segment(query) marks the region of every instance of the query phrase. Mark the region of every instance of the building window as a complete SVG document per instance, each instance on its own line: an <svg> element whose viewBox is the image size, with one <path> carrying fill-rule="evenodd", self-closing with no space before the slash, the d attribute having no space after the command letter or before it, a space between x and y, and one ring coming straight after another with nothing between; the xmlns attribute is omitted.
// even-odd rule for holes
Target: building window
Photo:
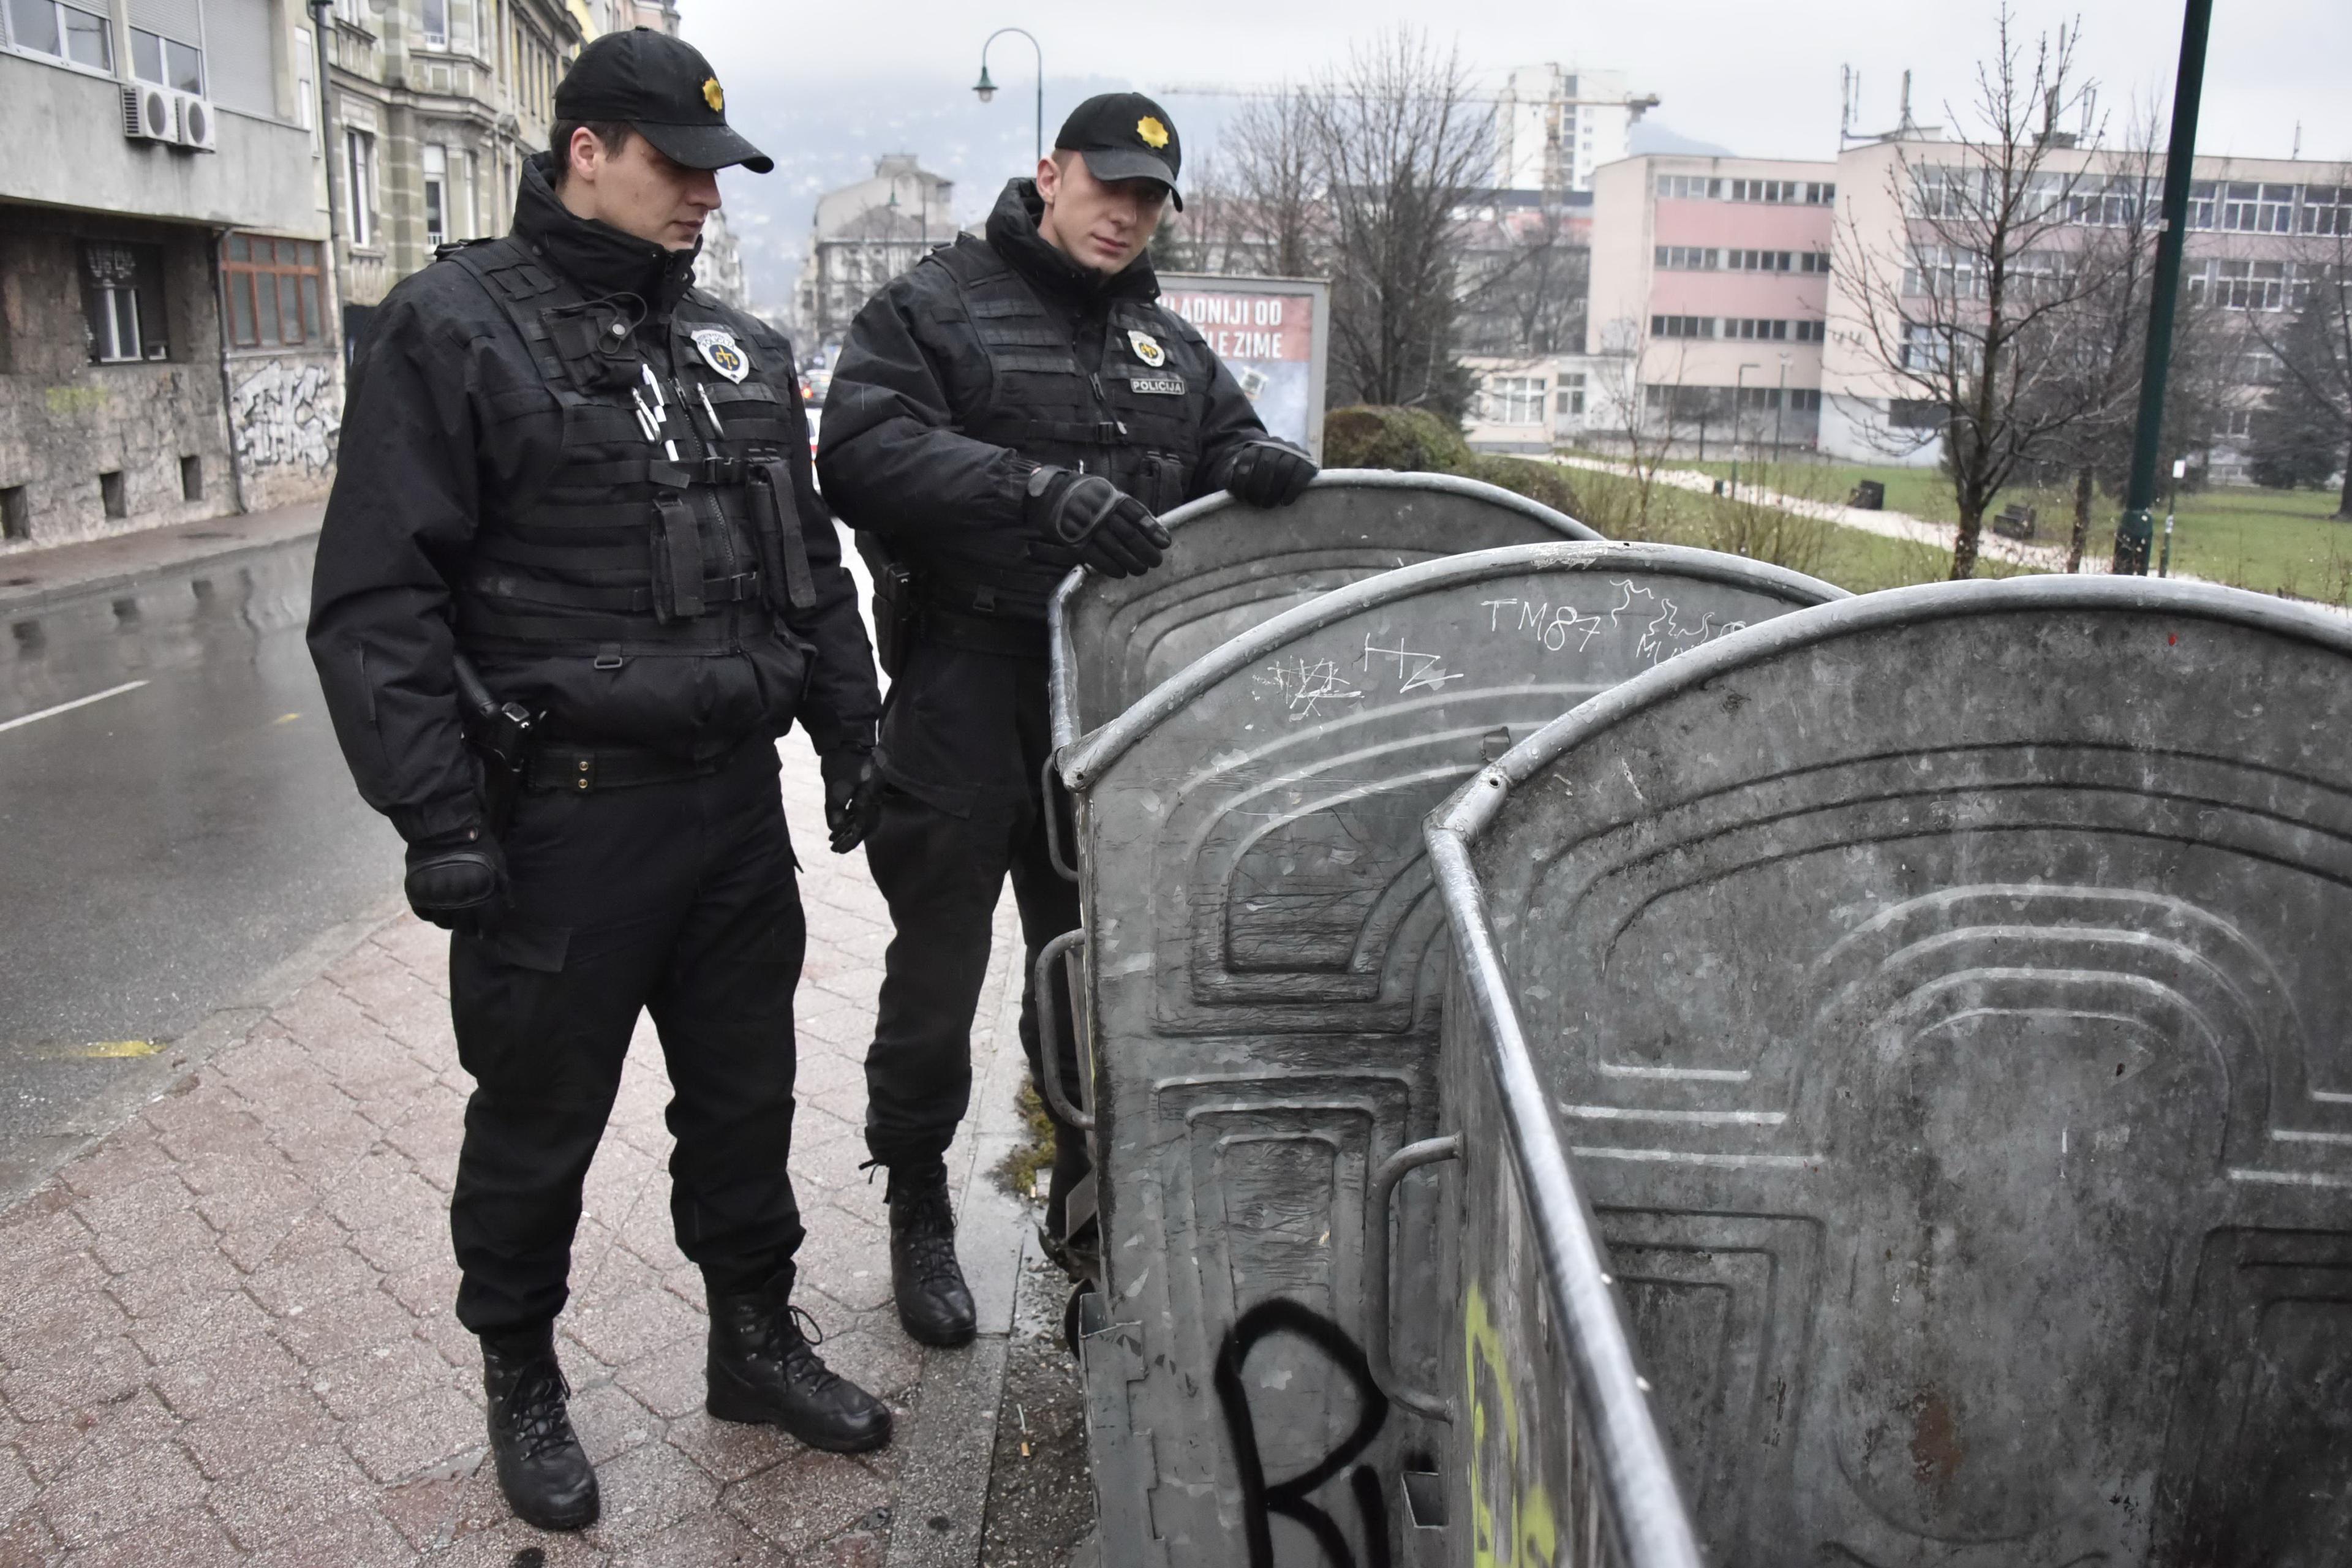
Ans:
<svg viewBox="0 0 2352 1568"><path fill-rule="evenodd" d="M1793 323L1793 341L1802 343L1820 343L1825 342L1825 321L1799 320Z"/></svg>
<svg viewBox="0 0 2352 1568"><path fill-rule="evenodd" d="M1717 336L1717 321L1716 318L1681 315L1654 315L1652 321L1653 337L1671 339L1711 339Z"/></svg>
<svg viewBox="0 0 2352 1568"><path fill-rule="evenodd" d="M1733 179L1725 183L1727 199L1737 202L1754 202L1781 205L1832 205L1834 200L1834 184L1788 180Z"/></svg>
<svg viewBox="0 0 2352 1568"><path fill-rule="evenodd" d="M1744 341L1788 341L1790 322L1785 320L1765 319L1727 319L1724 323L1724 337Z"/></svg>
<svg viewBox="0 0 2352 1568"><path fill-rule="evenodd" d="M323 283L320 247L316 242L281 239L232 233L226 242L222 269L230 342L234 347L317 347L324 344Z"/></svg>
<svg viewBox="0 0 2352 1568"><path fill-rule="evenodd" d="M1544 416L1547 387L1543 377L1517 376L1496 376L1486 379L1486 387L1489 421L1504 425L1540 424Z"/></svg>
<svg viewBox="0 0 2352 1568"><path fill-rule="evenodd" d="M1584 373L1564 373L1559 377L1555 406L1557 415L1562 416L1582 416L1586 410L1586 376Z"/></svg>
<svg viewBox="0 0 2352 1568"><path fill-rule="evenodd" d="M1725 264L1727 269L1738 270L1788 272L1793 268L1793 252L1751 249L1731 249L1725 252Z"/></svg>
<svg viewBox="0 0 2352 1568"><path fill-rule="evenodd" d="M2285 263L2219 260L2209 259L2190 279L2189 296L2194 303L2210 302L2226 309L2279 310L2287 303L2288 278Z"/></svg>
<svg viewBox="0 0 2352 1568"><path fill-rule="evenodd" d="M153 246L92 242L83 245L83 290L91 362L98 363L120 363L168 358L161 248Z"/></svg>
<svg viewBox="0 0 2352 1568"><path fill-rule="evenodd" d="M292 61L296 89L295 113L298 123L311 134L311 143L314 154L318 152L316 66L314 36L309 28L293 28L294 48Z"/></svg>
<svg viewBox="0 0 2352 1568"><path fill-rule="evenodd" d="M2242 442L2250 439L2252 433L2253 412L2250 409L2227 410L2221 416L2219 426L2213 433L2217 440L2232 443Z"/></svg>
<svg viewBox="0 0 2352 1568"><path fill-rule="evenodd" d="M89 0L68 4L57 0L7 0L14 44L20 48L54 57L102 71L113 70L110 23L105 6Z"/></svg>
<svg viewBox="0 0 2352 1568"><path fill-rule="evenodd" d="M354 247L367 247L375 243L374 210L376 187L375 139L372 133L353 129L346 129L346 175L349 196L351 242Z"/></svg>
<svg viewBox="0 0 2352 1568"><path fill-rule="evenodd" d="M1976 256L1963 249L1938 246L1921 246L1915 248L1911 266L1906 268L1903 287L1904 294L1955 300L1975 296L1978 290Z"/></svg>
<svg viewBox="0 0 2352 1568"><path fill-rule="evenodd" d="M1931 322L1905 322L1900 353L1900 368L1904 371L1938 373L1950 369L1952 362L1951 334L1948 329Z"/></svg>
<svg viewBox="0 0 2352 1568"><path fill-rule="evenodd" d="M1822 393L1817 389L1790 389L1788 406L1794 411L1819 413Z"/></svg>
<svg viewBox="0 0 2352 1568"><path fill-rule="evenodd" d="M1831 257L1827 251L1811 251L1801 254L1799 270L1806 274L1828 275L1831 270Z"/></svg>
<svg viewBox="0 0 2352 1568"><path fill-rule="evenodd" d="M202 51L196 47L134 26L130 32L133 75L139 79L200 96L205 91Z"/></svg>
<svg viewBox="0 0 2352 1568"><path fill-rule="evenodd" d="M448 234L447 158L446 147L427 142L421 149L421 153L425 241L428 246L436 247L446 242Z"/></svg>
<svg viewBox="0 0 2352 1568"><path fill-rule="evenodd" d="M2315 186L2305 187L2301 213L2301 230L2307 234L2352 236L2352 187Z"/></svg>
<svg viewBox="0 0 2352 1568"><path fill-rule="evenodd" d="M1655 247L1654 264L1660 269L1694 270L1715 269L1719 266L1720 252L1714 248L1675 246Z"/></svg>
<svg viewBox="0 0 2352 1568"><path fill-rule="evenodd" d="M1717 199L1723 181L1699 176L1663 174L1657 177L1656 191L1660 198L1696 200Z"/></svg>
<svg viewBox="0 0 2352 1568"><path fill-rule="evenodd" d="M428 48L446 49L449 44L449 20L450 0L422 0L423 41Z"/></svg>

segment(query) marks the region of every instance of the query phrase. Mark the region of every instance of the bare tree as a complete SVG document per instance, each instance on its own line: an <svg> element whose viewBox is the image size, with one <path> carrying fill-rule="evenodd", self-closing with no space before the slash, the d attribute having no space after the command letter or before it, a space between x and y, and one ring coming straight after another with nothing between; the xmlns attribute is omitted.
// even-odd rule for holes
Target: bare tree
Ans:
<svg viewBox="0 0 2352 1568"><path fill-rule="evenodd" d="M1461 280L1461 342L1465 352L1483 354L1535 356L1580 352L1584 342L1591 254L1589 247L1571 243L1568 212L1564 205L1543 192L1533 204L1512 206L1499 201L1470 226Z"/></svg>
<svg viewBox="0 0 2352 1568"><path fill-rule="evenodd" d="M1431 406L1458 417L1471 393L1471 378L1454 356L1458 303L1455 270L1470 196L1486 184L1492 165L1492 111L1474 100L1457 52L1439 53L1424 36L1400 30L1353 50L1348 66L1325 76L1299 94L1328 215L1333 300L1332 382L1336 395L1365 403Z"/></svg>
<svg viewBox="0 0 2352 1568"><path fill-rule="evenodd" d="M2086 178L2080 158L2053 156L2074 143L2054 128L2080 110L2088 84L2077 73L2074 35L2042 36L2029 52L2014 36L2012 15L2002 10L1994 56L1978 68L1977 127L1917 155L1904 148L1890 173L1891 191L1906 219L1900 254L1874 250L1848 226L1840 230L1838 265L1862 298L1860 348L1912 407L1874 437L1892 449L1940 437L1958 518L1951 575L1974 575L1986 512L2002 487L2053 459L2067 437L2106 404L2068 390L2081 374L2079 341L2084 301L2108 286L2109 261L2066 232Z"/></svg>

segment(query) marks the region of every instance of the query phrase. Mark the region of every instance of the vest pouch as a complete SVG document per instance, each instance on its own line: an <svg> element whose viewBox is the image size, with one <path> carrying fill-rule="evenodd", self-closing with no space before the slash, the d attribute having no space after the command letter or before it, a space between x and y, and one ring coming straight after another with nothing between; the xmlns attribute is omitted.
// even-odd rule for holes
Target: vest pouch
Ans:
<svg viewBox="0 0 2352 1568"><path fill-rule="evenodd" d="M813 574L800 522L800 512L788 464L782 458L765 458L751 462L750 491L755 539L761 563L765 595L772 608L779 614L813 608L817 602Z"/></svg>
<svg viewBox="0 0 2352 1568"><path fill-rule="evenodd" d="M702 551L698 527L691 510L682 496L667 495L657 499L651 537L651 564L653 609L657 622L664 626L704 614Z"/></svg>

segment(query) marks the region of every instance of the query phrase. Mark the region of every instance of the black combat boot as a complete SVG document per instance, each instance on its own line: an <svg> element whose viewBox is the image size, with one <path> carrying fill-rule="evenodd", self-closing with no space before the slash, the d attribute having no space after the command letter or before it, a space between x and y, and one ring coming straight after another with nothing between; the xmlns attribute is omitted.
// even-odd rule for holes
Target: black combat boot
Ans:
<svg viewBox="0 0 2352 1568"><path fill-rule="evenodd" d="M512 1334L482 1337L489 1441L500 1489L516 1515L530 1524L550 1531L581 1530L597 1521L601 1502L595 1474L567 1417L568 1388L554 1354L551 1326Z"/></svg>
<svg viewBox="0 0 2352 1568"><path fill-rule="evenodd" d="M740 1423L776 1425L809 1447L837 1453L864 1452L885 1446L891 1436L891 1411L862 1389L832 1373L814 1351L814 1323L801 1309L788 1304L789 1275L767 1287L743 1291L709 1290L709 1327L707 1410L716 1418Z"/></svg>
<svg viewBox="0 0 2352 1568"><path fill-rule="evenodd" d="M954 1246L955 1223L943 1163L936 1162L926 1167L892 1168L887 1189L893 1289L899 1320L908 1335L923 1344L946 1347L966 1344L975 1336L975 1306L961 1269Z"/></svg>

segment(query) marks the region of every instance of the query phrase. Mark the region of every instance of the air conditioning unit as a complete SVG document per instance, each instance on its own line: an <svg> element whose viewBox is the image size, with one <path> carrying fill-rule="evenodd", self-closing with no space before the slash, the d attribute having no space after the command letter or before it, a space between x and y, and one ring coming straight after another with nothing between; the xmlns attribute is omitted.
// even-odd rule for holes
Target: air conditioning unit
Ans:
<svg viewBox="0 0 2352 1568"><path fill-rule="evenodd" d="M176 142L192 150L210 152L216 151L216 112L207 100L195 95L173 94Z"/></svg>
<svg viewBox="0 0 2352 1568"><path fill-rule="evenodd" d="M130 138L171 142L179 140L178 118L172 93L160 87L145 84L131 84L121 88L124 133Z"/></svg>

